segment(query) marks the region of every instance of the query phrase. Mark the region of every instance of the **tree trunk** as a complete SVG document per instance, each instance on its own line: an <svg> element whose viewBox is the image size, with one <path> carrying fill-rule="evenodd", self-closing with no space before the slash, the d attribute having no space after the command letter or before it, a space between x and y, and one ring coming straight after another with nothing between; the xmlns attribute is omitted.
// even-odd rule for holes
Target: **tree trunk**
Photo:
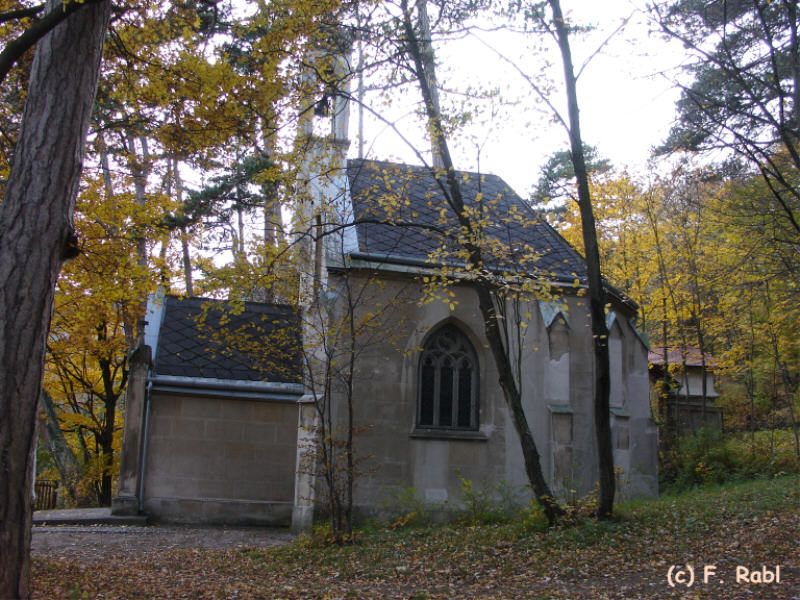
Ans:
<svg viewBox="0 0 800 600"><path fill-rule="evenodd" d="M568 104L571 156L578 188L578 201L580 212L588 279L591 318L594 341L595 365L595 391L594 402L595 426L598 450L600 494L597 515L603 519L612 517L615 491L615 480L610 421L610 376L608 334L605 316L605 292L602 280L598 245L580 129L576 84L567 27L561 9L559 0L549 0L564 68Z"/></svg>
<svg viewBox="0 0 800 600"><path fill-rule="evenodd" d="M19 140L0 213L0 394L0 526L0 598L29 598L31 502L31 484L35 428L42 377L45 346L53 305L54 287L62 262L79 251L72 225L72 216L79 183L85 139L94 99L104 37L110 13L110 2L85 5L40 40L35 53ZM49 0L49 9L61 5L61 0Z"/></svg>
<svg viewBox="0 0 800 600"><path fill-rule="evenodd" d="M113 440L115 428L116 408L119 393L115 393L114 386L114 381L111 364L108 360L102 359L99 362L103 383L103 400L105 412L101 427L99 436L95 436L100 447L103 464L103 471L101 476L99 504L103 506L111 506L112 496L114 453ZM120 389L124 386L124 382Z"/></svg>
<svg viewBox="0 0 800 600"><path fill-rule="evenodd" d="M702 379L701 386L702 401L701 410L701 423L704 428L706 425L707 399L708 395L707 382L707 374L708 370L706 362L705 341L699 321L699 315L697 318L697 327L698 343L701 360L701 375Z"/></svg>
<svg viewBox="0 0 800 600"><path fill-rule="evenodd" d="M182 254L182 261L184 273L185 287L185 292L188 297L193 297L194 295L192 272L192 267L187 228L185 226L180 228L180 238Z"/></svg>
<svg viewBox="0 0 800 600"><path fill-rule="evenodd" d="M427 9L427 0L416 0L419 17L420 37L418 41L420 59L424 68L423 74L426 79L426 83L429 92L431 105L436 114L441 114L439 97L435 72L435 60L432 43L432 39ZM435 136L431 135L431 163L434 169L445 169L445 163Z"/></svg>
<svg viewBox="0 0 800 600"><path fill-rule="evenodd" d="M527 475L537 500L552 525L564 512L555 499L542 472L539 454L524 411L520 389L515 378L509 348L503 344L500 321L495 304L496 288L492 282L483 277L479 277L472 283L476 292L489 346L498 369L499 383L511 412L512 420L520 440ZM461 191L443 130L441 115L437 105L437 100L429 84L436 78L428 75L426 70L433 69L433 61L424 59L422 46L415 36L407 1L402 3L408 52L414 63L414 68L424 101L434 152L443 165L442 169L434 169L434 176L449 192L449 203L463 229L471 236L474 226L465 210ZM483 267L481 248L470 241L461 244L468 253L470 265L479 273ZM425 12L425 3L420 1L417 5L419 11ZM439 170L446 171L443 178Z"/></svg>
<svg viewBox="0 0 800 600"><path fill-rule="evenodd" d="M488 282L480 280L475 285L488 343L498 369L499 382L505 398L511 410L512 421L519 437L527 476L539 504L543 509L550 524L554 524L564 512L553 496L542 471L540 456L523 408L521 393L514 377L508 349L503 344L500 331L500 326Z"/></svg>
<svg viewBox="0 0 800 600"><path fill-rule="evenodd" d="M76 483L79 476L80 468L74 454L70 448L59 425L54 405L52 399L47 392L43 390L41 398L41 405L43 412L39 431L48 447L49 451L59 473L62 485L65 489L70 500L73 504L77 502Z"/></svg>
<svg viewBox="0 0 800 600"><path fill-rule="evenodd" d="M659 401L663 402L665 419L663 424L669 423L669 400L671 385L671 379L669 371L668 333L668 324L667 303L666 294L662 299L663 314L662 331L663 353L664 359L662 385L663 385L662 391ZM676 396L673 426L667 429L668 436L668 440L664 447L674 447L677 442L677 425L679 416L677 410L677 398Z"/></svg>

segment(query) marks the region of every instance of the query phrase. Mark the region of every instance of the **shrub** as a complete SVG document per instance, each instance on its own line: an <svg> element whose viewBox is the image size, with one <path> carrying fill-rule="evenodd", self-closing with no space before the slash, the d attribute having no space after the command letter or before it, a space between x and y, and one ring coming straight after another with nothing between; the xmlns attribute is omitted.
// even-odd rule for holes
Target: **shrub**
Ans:
<svg viewBox="0 0 800 600"><path fill-rule="evenodd" d="M381 510L385 513L391 516L389 523L390 527L395 528L400 528L408 526L417 526L427 524L432 521L432 517L430 513L430 506L420 497L416 488L412 486L401 488L401 489L392 494L391 498L380 505Z"/></svg>
<svg viewBox="0 0 800 600"><path fill-rule="evenodd" d="M662 454L660 471L662 491L677 491L709 483L723 483L790 473L800 473L800 463L796 454L791 432L784 430L769 430L757 432L753 438L747 433L725 435L720 432L704 428L691 435L681 437L675 446Z"/></svg>
<svg viewBox="0 0 800 600"><path fill-rule="evenodd" d="M511 491L505 483L494 484L482 483L476 487L471 480L465 479L459 472L458 477L461 483L460 495L462 504L459 520L470 525L489 524L507 522L519 511L513 500Z"/></svg>

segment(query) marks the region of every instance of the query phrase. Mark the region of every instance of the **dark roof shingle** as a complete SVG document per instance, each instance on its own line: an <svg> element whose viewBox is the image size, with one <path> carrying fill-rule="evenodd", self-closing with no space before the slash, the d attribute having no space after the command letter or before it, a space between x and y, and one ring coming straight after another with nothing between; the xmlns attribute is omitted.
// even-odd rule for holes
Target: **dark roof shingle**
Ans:
<svg viewBox="0 0 800 600"><path fill-rule="evenodd" d="M297 310L287 306L249 302L234 304L212 299L166 296L163 319L160 328L154 370L157 375L211 378L224 380L263 381L293 383L300 382L301 370L299 347L300 320Z"/></svg>
<svg viewBox="0 0 800 600"><path fill-rule="evenodd" d="M347 172L355 217L360 252L401 259L426 260L442 246L443 232L452 237L460 235L455 213L448 206L444 192L429 168L395 163L360 160L348 160ZM476 210L479 197L483 211L486 237L500 243L484 252L487 266L512 271L521 266L528 272L535 271L542 275L566 280L585 279L585 264L581 256L498 176L458 171L457 175L465 205L470 210ZM448 244L449 252L457 253L461 245L451 240Z"/></svg>

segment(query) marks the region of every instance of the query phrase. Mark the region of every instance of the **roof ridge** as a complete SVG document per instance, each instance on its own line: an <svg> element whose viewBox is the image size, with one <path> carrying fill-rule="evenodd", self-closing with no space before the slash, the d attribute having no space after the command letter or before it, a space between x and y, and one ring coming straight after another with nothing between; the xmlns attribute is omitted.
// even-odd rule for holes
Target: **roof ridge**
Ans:
<svg viewBox="0 0 800 600"><path fill-rule="evenodd" d="M407 163L397 162L385 160L357 158L355 159L347 159L346 164L346 168L350 168L352 162L355 168L355 163L374 163L402 167L409 169L424 170L428 172L443 171L446 169L434 167L431 165L418 165ZM505 183L509 190L514 191L501 176L494 173L477 171L471 171L460 169L455 169L455 172L458 173L495 178Z"/></svg>
<svg viewBox="0 0 800 600"><path fill-rule="evenodd" d="M199 296L188 296L180 294L175 294L169 293L165 295L165 299L175 299L184 302L198 303L199 302L209 302L217 304L235 303L242 302L245 306L256 307L268 307L292 310L296 311L297 307L289 303L269 302L265 302L254 300L223 299Z"/></svg>

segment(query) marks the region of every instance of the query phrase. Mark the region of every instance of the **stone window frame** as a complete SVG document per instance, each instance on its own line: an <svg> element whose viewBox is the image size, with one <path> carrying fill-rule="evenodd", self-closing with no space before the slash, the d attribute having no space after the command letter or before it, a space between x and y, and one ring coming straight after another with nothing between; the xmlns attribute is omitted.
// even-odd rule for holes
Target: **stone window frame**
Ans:
<svg viewBox="0 0 800 600"><path fill-rule="evenodd" d="M418 361L417 376L415 429L411 437L444 437L486 439L479 431L480 400L479 395L479 361L474 346L464 331L455 324L448 322L438 327L428 336ZM449 390L450 402L450 413L448 422L442 422L442 392L449 388L443 386L443 371L452 368ZM462 374L465 366L467 367L470 387L468 397L461 396L461 387L465 381ZM467 409L469 421L467 425L460 410L467 400L469 404ZM425 401L423 394L430 399Z"/></svg>

